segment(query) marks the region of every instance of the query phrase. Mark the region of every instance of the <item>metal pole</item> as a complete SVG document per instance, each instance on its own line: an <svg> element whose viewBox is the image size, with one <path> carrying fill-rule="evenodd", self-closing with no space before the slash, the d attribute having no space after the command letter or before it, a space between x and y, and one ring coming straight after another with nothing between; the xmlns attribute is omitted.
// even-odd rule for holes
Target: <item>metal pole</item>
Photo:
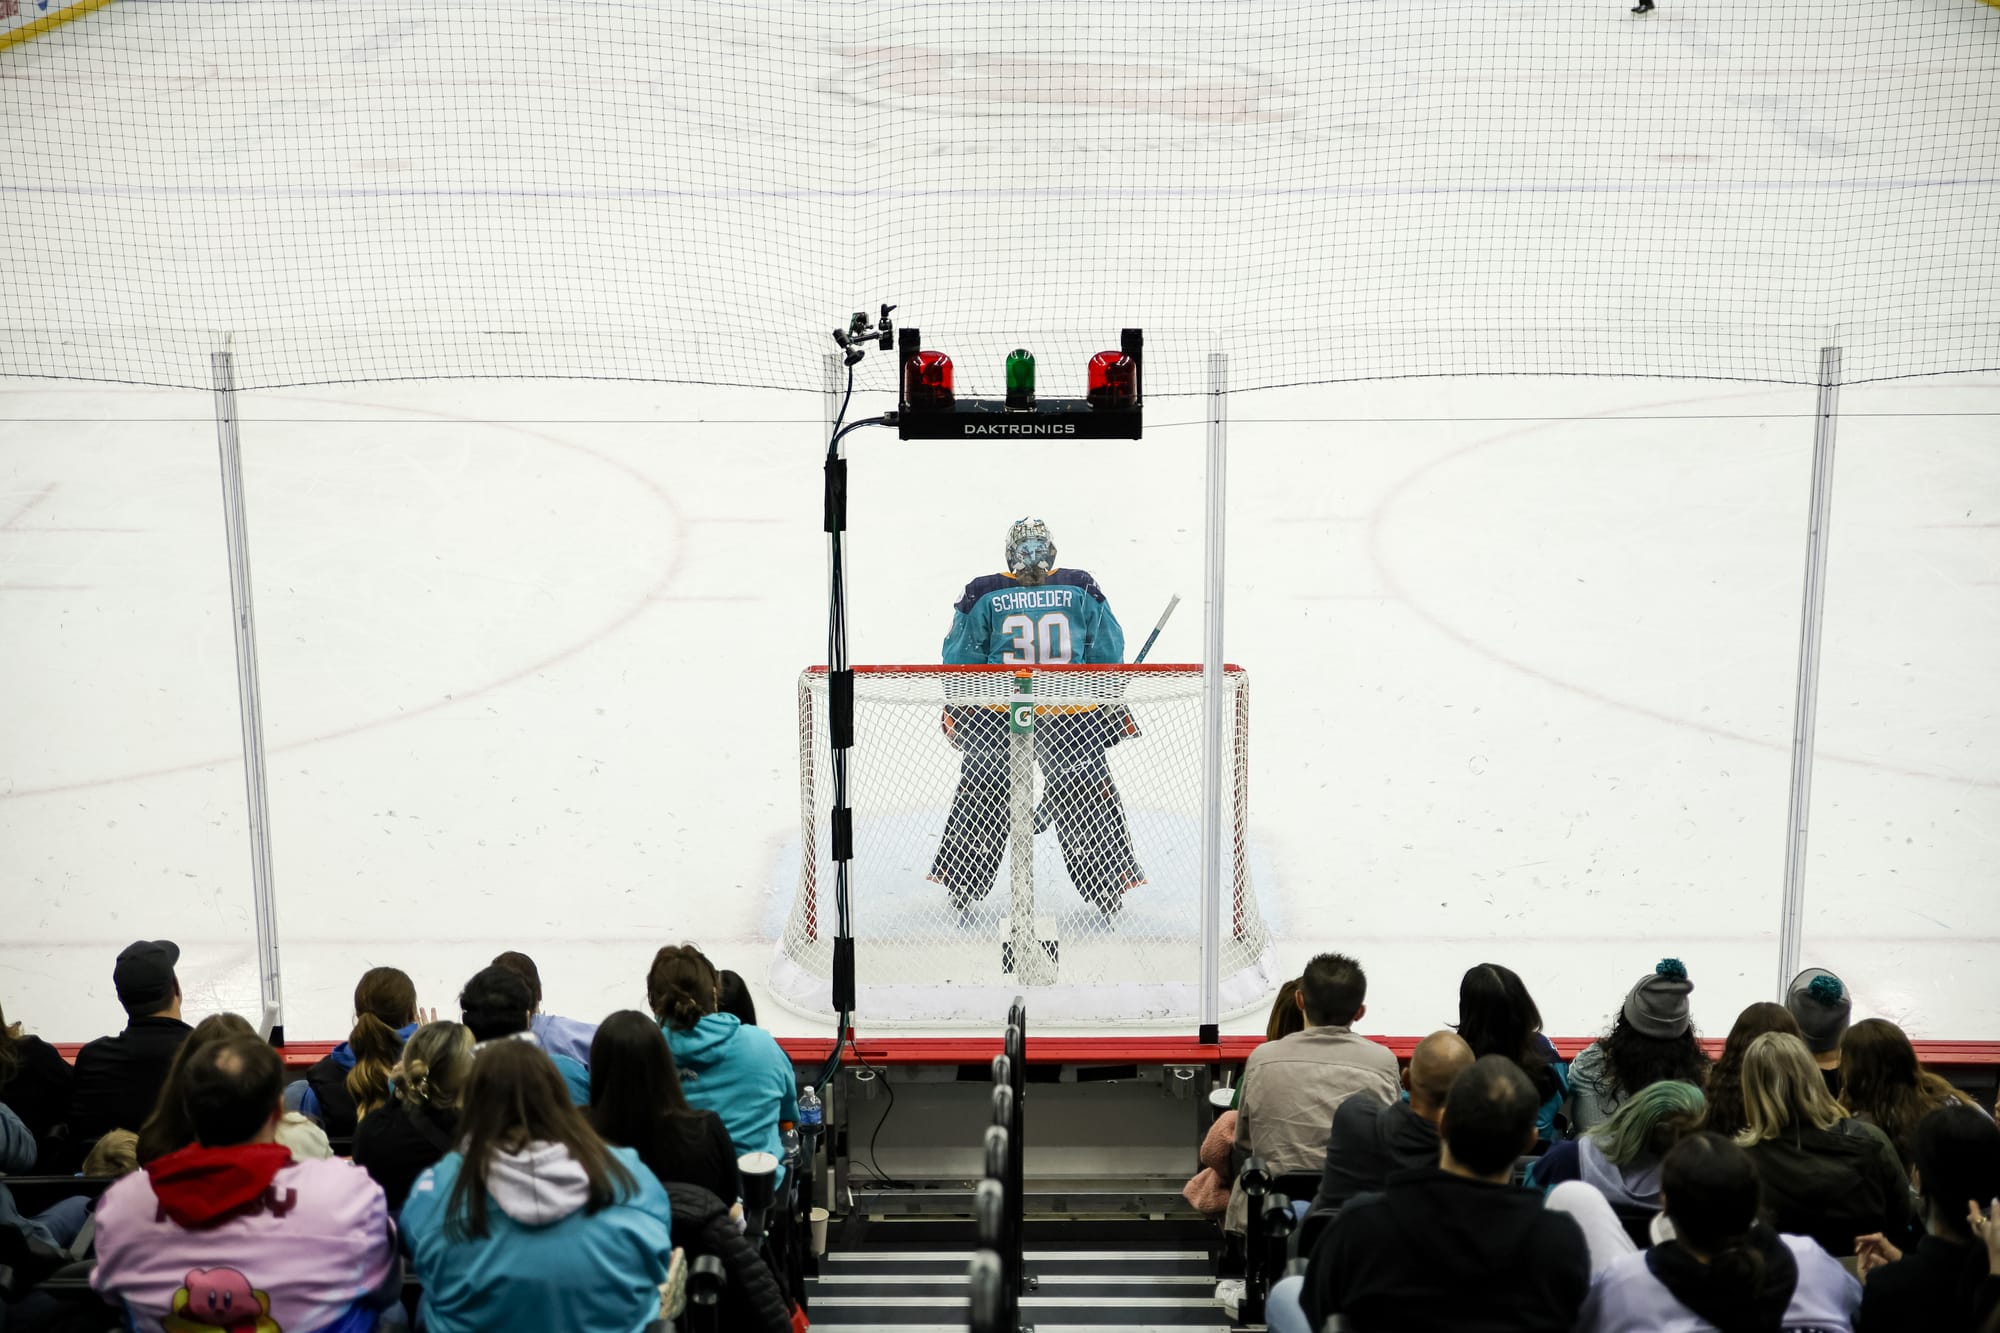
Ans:
<svg viewBox="0 0 2000 1333"><path fill-rule="evenodd" d="M1016 693L1009 698L1010 877L1009 938L1006 955L1018 980L1024 985L1046 985L1055 982L1053 963L1037 940L1035 931L1034 826L1033 780L1036 742L1032 673L1023 669L1016 674Z"/></svg>
<svg viewBox="0 0 2000 1333"><path fill-rule="evenodd" d="M1203 694L1204 716L1200 968L1200 1039L1209 1043L1219 1039L1219 983L1221 918L1225 859L1223 814L1228 788L1225 778L1233 766L1227 751L1227 701L1224 667L1224 598L1226 495L1227 354L1213 351L1208 358L1208 406L1206 481Z"/></svg>
<svg viewBox="0 0 2000 1333"><path fill-rule="evenodd" d="M267 796L267 781L251 577L232 355L226 348L211 354L230 577L254 905L261 1021L259 1030L275 1044L283 1045L282 997Z"/></svg>
<svg viewBox="0 0 2000 1333"><path fill-rule="evenodd" d="M1812 484L1793 737L1786 869L1781 927L1777 997L1781 1000L1800 967L1811 789L1825 590L1825 577L1833 477L1841 353L1838 347L1823 347L1820 356L1820 379L1817 400Z"/></svg>

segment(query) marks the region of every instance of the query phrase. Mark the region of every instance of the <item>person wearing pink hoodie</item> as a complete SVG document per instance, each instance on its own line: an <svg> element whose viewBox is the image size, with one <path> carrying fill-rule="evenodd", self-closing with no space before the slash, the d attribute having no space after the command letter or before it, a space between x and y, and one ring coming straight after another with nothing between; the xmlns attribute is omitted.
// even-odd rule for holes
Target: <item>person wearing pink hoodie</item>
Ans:
<svg viewBox="0 0 2000 1333"><path fill-rule="evenodd" d="M283 1069L275 1050L246 1034L217 1041L191 1057L185 1069L185 1097L197 1142L158 1159L109 1188L98 1205L94 1290L123 1307L131 1327L141 1333L217 1328L247 1333L366 1333L401 1295L401 1267L382 1191L363 1169L336 1159L298 1160L275 1140L282 1117Z"/></svg>

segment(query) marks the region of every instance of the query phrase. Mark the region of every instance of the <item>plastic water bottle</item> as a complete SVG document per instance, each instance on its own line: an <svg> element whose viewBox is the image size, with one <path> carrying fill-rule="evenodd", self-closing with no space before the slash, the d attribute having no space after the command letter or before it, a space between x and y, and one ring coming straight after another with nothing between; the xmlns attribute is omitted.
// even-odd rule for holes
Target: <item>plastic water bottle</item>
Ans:
<svg viewBox="0 0 2000 1333"><path fill-rule="evenodd" d="M797 1099L800 1129L804 1133L813 1133L823 1125L823 1107L814 1087L808 1084L801 1091Z"/></svg>
<svg viewBox="0 0 2000 1333"><path fill-rule="evenodd" d="M801 1159L801 1137L797 1127L789 1123L781 1123L780 1139L783 1161L789 1166L796 1165Z"/></svg>

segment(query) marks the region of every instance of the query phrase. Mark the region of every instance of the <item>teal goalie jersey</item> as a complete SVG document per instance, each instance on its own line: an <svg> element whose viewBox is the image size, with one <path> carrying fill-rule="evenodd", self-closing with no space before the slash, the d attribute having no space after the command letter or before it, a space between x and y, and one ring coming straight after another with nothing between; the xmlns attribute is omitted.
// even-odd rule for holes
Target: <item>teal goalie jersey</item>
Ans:
<svg viewBox="0 0 2000 1333"><path fill-rule="evenodd" d="M942 656L945 664L1115 664L1123 661L1124 645L1122 630L1101 589L1086 570L1058 568L1042 584L1024 585L1008 574L983 575L969 583L955 605L952 626L944 642Z"/></svg>

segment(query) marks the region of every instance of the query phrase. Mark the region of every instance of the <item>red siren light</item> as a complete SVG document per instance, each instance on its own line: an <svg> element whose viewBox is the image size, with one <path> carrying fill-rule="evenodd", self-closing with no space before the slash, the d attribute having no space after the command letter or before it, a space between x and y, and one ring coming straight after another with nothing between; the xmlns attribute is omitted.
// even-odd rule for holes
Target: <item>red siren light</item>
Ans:
<svg viewBox="0 0 2000 1333"><path fill-rule="evenodd" d="M918 353L908 361L905 372L904 397L908 409L914 411L950 411L954 404L954 374L952 360L944 352L926 349Z"/></svg>
<svg viewBox="0 0 2000 1333"><path fill-rule="evenodd" d="M1107 350L1095 354L1089 362L1087 400L1093 408L1130 409L1137 407L1137 362L1123 351Z"/></svg>

